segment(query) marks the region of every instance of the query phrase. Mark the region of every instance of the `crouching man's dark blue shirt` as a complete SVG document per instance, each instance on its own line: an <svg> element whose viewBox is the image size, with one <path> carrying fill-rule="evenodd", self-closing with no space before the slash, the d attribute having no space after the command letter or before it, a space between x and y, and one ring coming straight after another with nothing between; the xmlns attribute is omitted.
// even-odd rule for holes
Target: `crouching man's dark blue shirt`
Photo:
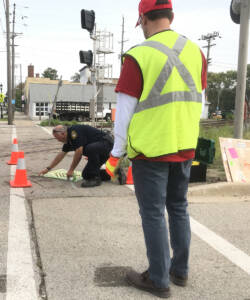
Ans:
<svg viewBox="0 0 250 300"><path fill-rule="evenodd" d="M67 129L67 141L68 142L63 145L62 150L64 152L74 151L80 147L83 147L83 155L85 155L84 153L84 149L88 144L92 144L93 143L98 142L103 139L103 138L106 134L100 130L97 129L93 127L86 125L73 125Z"/></svg>

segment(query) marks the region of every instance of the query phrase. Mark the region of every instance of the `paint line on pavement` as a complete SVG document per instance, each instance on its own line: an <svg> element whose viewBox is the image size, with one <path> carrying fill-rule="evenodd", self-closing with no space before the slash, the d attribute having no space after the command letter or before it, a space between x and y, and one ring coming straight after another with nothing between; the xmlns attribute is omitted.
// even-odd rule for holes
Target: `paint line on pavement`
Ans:
<svg viewBox="0 0 250 300"><path fill-rule="evenodd" d="M25 205L25 196L22 188L10 188L10 199L9 218L8 241L7 266L7 285L6 300L34 300L38 299L36 288L31 249L29 232L29 228ZM16 166L11 166L11 175L15 174ZM14 127L12 133L14 139L16 136L16 130Z"/></svg>
<svg viewBox="0 0 250 300"><path fill-rule="evenodd" d="M40 128L41 128L50 135L52 136L52 132L48 129L42 126L35 125Z"/></svg>
<svg viewBox="0 0 250 300"><path fill-rule="evenodd" d="M191 228L192 232L209 245L224 256L230 261L247 273L250 275L250 257L245 253L224 239L191 217L190 218ZM134 185L126 185L130 190L134 191Z"/></svg>
<svg viewBox="0 0 250 300"><path fill-rule="evenodd" d="M126 185L126 187L133 191L136 191L134 189L134 185Z"/></svg>
<svg viewBox="0 0 250 300"><path fill-rule="evenodd" d="M221 237L198 222L192 218L190 217L191 226L192 232L196 234L197 236L208 244L240 268L250 275L250 257L242 251Z"/></svg>

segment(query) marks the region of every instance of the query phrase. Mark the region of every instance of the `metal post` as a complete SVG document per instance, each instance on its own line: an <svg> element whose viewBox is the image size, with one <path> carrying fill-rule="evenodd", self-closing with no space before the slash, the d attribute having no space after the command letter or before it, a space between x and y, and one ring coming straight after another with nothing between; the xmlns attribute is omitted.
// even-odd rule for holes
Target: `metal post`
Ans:
<svg viewBox="0 0 250 300"><path fill-rule="evenodd" d="M121 55L120 53L121 57L120 60L121 58L120 65L120 72L122 68L122 58L124 51L124 15L122 18L122 33L121 48Z"/></svg>
<svg viewBox="0 0 250 300"><path fill-rule="evenodd" d="M210 55L211 41L211 39L208 40L207 53L207 77L208 75L208 71ZM208 102L208 86L205 90L205 102Z"/></svg>
<svg viewBox="0 0 250 300"><path fill-rule="evenodd" d="M218 91L217 100L217 105L216 109L218 112L219 108L220 96L221 90Z"/></svg>
<svg viewBox="0 0 250 300"><path fill-rule="evenodd" d="M235 109L234 132L234 138L241 139L243 136L243 129L244 111L244 107L246 87L247 60L248 56L248 48L249 28L250 6L250 0L241 0L240 24L240 32L239 51L238 60L237 83L236 92Z"/></svg>
<svg viewBox="0 0 250 300"><path fill-rule="evenodd" d="M39 120L41 120L41 103L39 103Z"/></svg>
<svg viewBox="0 0 250 300"><path fill-rule="evenodd" d="M12 30L12 37L11 35L12 43L12 78L12 98L14 102L16 98L15 83L15 17L16 5L14 2L13 9L13 13ZM12 104L12 110L13 118L14 120L15 107L15 103Z"/></svg>
<svg viewBox="0 0 250 300"><path fill-rule="evenodd" d="M10 35L9 16L9 0L6 0L6 39L7 57L7 87L8 93L7 91L8 99L8 125L12 125L13 124L12 111L12 90L11 75L11 71L10 52Z"/></svg>
<svg viewBox="0 0 250 300"><path fill-rule="evenodd" d="M93 68L92 72L93 88L93 100L94 112L92 118L92 126L95 127L96 112L97 94L97 90L96 81L97 83L96 76L96 41L97 38L96 33L96 23L94 29L94 34L91 34L91 39L93 39Z"/></svg>

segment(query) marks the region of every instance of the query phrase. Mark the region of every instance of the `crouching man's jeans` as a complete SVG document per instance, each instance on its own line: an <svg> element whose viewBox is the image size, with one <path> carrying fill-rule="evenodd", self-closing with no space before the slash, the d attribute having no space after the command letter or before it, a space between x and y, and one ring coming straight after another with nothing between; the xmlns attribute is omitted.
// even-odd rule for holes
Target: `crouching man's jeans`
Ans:
<svg viewBox="0 0 250 300"><path fill-rule="evenodd" d="M180 276L186 276L188 272L188 261L191 235L189 215L187 209L187 193L190 174L190 169L192 164L192 160L181 162L154 162L143 160L135 160L132 164L132 169L136 195L139 205L149 264L149 269L150 279L153 280L157 287L168 287L169 283L169 271ZM173 256L170 260L170 255L168 239L168 233L166 225L165 214L166 208L168 213L170 240L171 247L173 251Z"/></svg>

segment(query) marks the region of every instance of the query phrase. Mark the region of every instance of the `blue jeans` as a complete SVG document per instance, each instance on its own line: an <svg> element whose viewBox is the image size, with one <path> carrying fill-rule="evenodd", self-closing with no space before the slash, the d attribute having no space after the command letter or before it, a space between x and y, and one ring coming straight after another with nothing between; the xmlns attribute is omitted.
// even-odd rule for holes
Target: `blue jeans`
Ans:
<svg viewBox="0 0 250 300"><path fill-rule="evenodd" d="M173 272L177 275L184 276L188 275L188 264L191 235L189 215L187 209L187 193L192 160L181 162L154 162L143 160L134 160L132 163L132 168L135 191L139 206L148 258L149 264L149 276L156 286L161 288L168 287L169 283L169 271ZM169 223L170 243L173 251L173 255L171 259L169 250L168 235L165 216L165 209L167 209Z"/></svg>

